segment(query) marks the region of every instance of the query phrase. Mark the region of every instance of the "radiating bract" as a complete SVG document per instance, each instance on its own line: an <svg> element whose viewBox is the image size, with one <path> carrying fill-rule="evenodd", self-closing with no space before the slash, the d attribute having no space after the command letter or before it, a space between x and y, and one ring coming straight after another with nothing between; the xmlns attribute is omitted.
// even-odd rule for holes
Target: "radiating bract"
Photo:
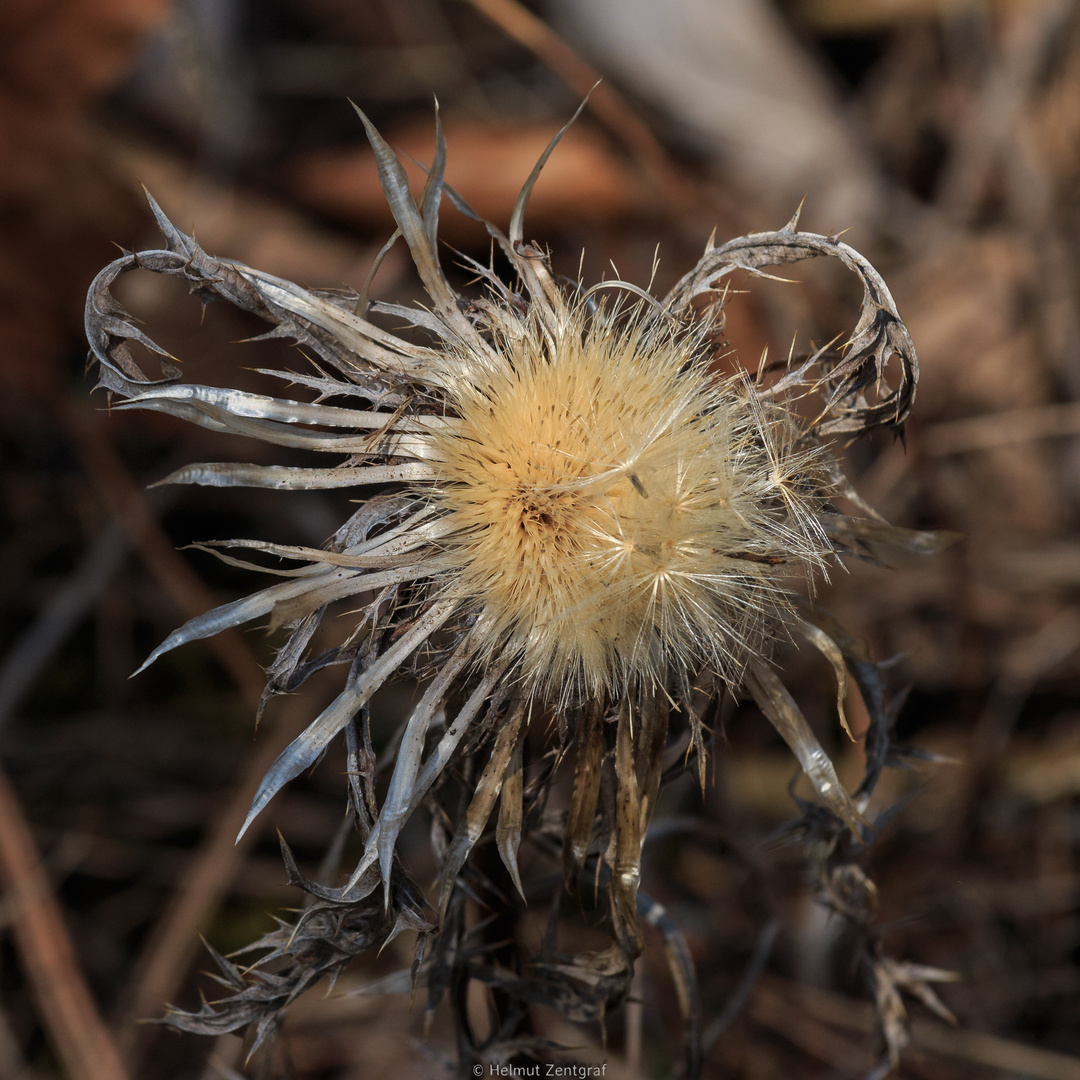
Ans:
<svg viewBox="0 0 1080 1080"><path fill-rule="evenodd" d="M450 286L441 267L435 231L442 197L471 212L443 182L446 149L437 124L435 160L422 196L414 200L399 161L362 113L388 202L431 301L427 310L312 291L203 251L153 207L169 246L119 258L95 280L87 305L87 331L103 384L130 408L161 410L217 430L344 458L324 469L196 463L165 482L292 489L358 488L366 501L323 550L238 540L234 544L300 563L281 583L196 618L171 635L146 662L182 644L261 618L292 631L270 672L267 695L289 689L327 661L350 664L344 689L276 761L259 788L244 827L343 730L350 742L352 809L366 846L344 889L317 892L321 902L364 912L363 946L403 925L428 926L394 850L402 826L423 802L438 799L451 761L479 753L468 807L442 852L438 913L444 920L459 876L498 802L497 850L520 891L518 856L524 829L562 850L563 873L571 890L590 859L605 888L614 944L596 995L601 1009L624 994L640 941L637 900L642 845L657 795L669 732L683 731L704 779L705 729L700 707L726 687L748 690L794 751L827 813L858 834L863 817L770 662L771 643L798 633L824 653L836 673L841 720L846 661L858 650L790 587L825 571L841 549L905 535L873 518L849 519L833 509L835 496L855 498L822 438L902 425L916 390L916 355L884 282L863 258L837 238L798 232L797 223L708 248L698 264L661 300L626 282L564 286L553 276L545 253L522 238L525 203L556 136L521 192L508 233L486 224L513 275L472 264L487 286L467 301ZM128 351L129 339L163 355L111 298L115 276L138 268L184 277L199 297L223 299L259 315L322 361L312 374L282 376L315 392L311 402L188 384L166 358L159 378L147 377ZM730 274L820 256L834 257L856 274L865 292L860 317L844 351L819 353L770 373L717 374L724 287ZM420 655L430 676L402 731L387 792L379 805L365 706L386 680L415 669ZM554 764L575 746L575 785L556 829L540 815L552 769L523 784L526 733L542 717ZM197 1030L220 1030L257 1017L267 1026L286 997L247 987L232 1013L204 1012L177 1022ZM311 657L307 648L328 604L349 597L360 613L346 640L329 656ZM371 313L402 318L427 338L399 337L369 320ZM815 392L821 402L813 421L791 408L792 400ZM296 928L275 955L304 942ZM883 381L889 363L896 369L894 390Z"/></svg>

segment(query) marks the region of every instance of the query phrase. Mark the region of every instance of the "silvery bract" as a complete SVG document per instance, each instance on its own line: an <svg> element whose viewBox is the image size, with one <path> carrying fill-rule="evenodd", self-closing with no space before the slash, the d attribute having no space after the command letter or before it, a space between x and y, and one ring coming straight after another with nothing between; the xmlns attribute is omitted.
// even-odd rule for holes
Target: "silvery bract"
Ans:
<svg viewBox="0 0 1080 1080"><path fill-rule="evenodd" d="M521 1004L542 999L578 1019L598 1017L624 996L641 943L640 855L665 767L692 751L703 783L711 711L724 687L749 692L790 746L815 789L824 818L859 835L871 788L894 751L876 670L855 642L791 585L825 574L841 552L888 542L932 548L936 537L893 529L860 504L823 439L902 425L916 392L916 354L884 282L866 260L839 239L786 228L709 246L696 266L662 299L623 281L567 285L553 275L546 252L523 239L529 193L560 132L525 183L506 233L484 222L512 273L470 263L485 286L464 298L443 277L436 232L442 198L475 217L443 180L446 149L437 123L435 161L417 200L394 153L361 113L395 220L431 301L425 310L311 290L205 252L152 205L168 247L120 257L98 276L87 299L87 332L103 385L127 408L159 410L216 430L330 456L325 468L194 463L162 482L297 489L353 488L362 505L321 550L240 539L230 544L294 563L279 583L192 620L170 636L146 662L190 641L259 619L289 632L268 674L266 696L293 690L313 671L334 663L347 669L343 690L266 773L243 828L343 732L350 760L350 811L365 846L342 889L305 882L286 852L291 877L317 897L298 922L252 945L286 966L249 973L217 957L233 997L172 1021L195 1031L222 1032L258 1020L260 1040L286 1003L324 974L336 975L351 957L407 927L422 931L413 981L427 984L429 1013L452 981L471 933L461 913L470 850L489 835L518 892L526 893L517 858L527 835L542 858L560 854L565 886L573 892L584 871L599 886L612 939L607 952L532 963L527 979L486 966L482 976ZM222 299L260 316L318 360L304 373L272 372L299 395L270 397L190 383L112 298L110 287L119 274L136 269L183 277L202 299ZM731 275L821 256L837 259L859 279L864 294L860 316L846 346L760 372L719 375L724 289ZM770 661L772 644L796 635L817 647L835 671L840 721L848 666L859 680L872 717L867 778L852 798ZM367 706L377 689L401 674L422 677L422 694L398 735L389 783L380 803ZM424 804L433 811L440 873L433 915L394 852L403 824ZM340 645L314 656L308 646L328 607L345 599L355 614ZM572 748L576 770L568 805L549 804L550 780ZM130 340L162 356L160 376L148 377L132 358ZM854 519L834 509L840 496L866 513ZM411 327L406 337L382 328L394 319ZM693 974L683 964L681 982L688 1001ZM483 1054L499 1059L498 1039Z"/></svg>

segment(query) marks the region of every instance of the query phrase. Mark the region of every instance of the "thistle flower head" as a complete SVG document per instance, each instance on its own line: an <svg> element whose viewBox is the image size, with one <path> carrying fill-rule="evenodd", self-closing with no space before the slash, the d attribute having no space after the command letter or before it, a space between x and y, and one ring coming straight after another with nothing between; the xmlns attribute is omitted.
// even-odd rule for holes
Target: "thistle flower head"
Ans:
<svg viewBox="0 0 1080 1080"><path fill-rule="evenodd" d="M644 306L609 313L558 302L547 328L533 317L512 340L497 342L492 355L458 354L444 376L455 421L441 425L432 438L430 459L438 472L430 498L444 513L443 551L449 566L443 591L478 614L471 638L487 664L501 654L513 656L522 684L548 698L579 701L589 696L624 697L643 684L661 684L706 666L734 684L789 604L783 575L823 568L832 548L816 519L829 485L817 450L797 447L788 415L761 403L746 376L715 376L700 331Z"/></svg>
<svg viewBox="0 0 1080 1080"><path fill-rule="evenodd" d="M442 848L437 909L444 919L461 871L498 802L497 849L519 891L518 850L530 828L561 830L563 873L571 889L590 858L606 885L616 953L605 981L611 1001L624 992L641 943L635 902L642 844L658 792L668 732L682 733L703 766L708 728L691 688L715 695L723 685L750 693L795 753L829 816L858 833L865 799L853 801L770 661L771 640L800 634L821 651L836 673L839 710L854 646L790 588L793 577L814 578L845 548L902 535L874 517L850 518L834 509L837 496L857 500L827 448L827 436L902 424L915 393L916 356L885 284L864 258L837 238L799 232L796 224L712 246L663 299L626 282L605 282L605 291L558 284L542 251L524 241L523 218L530 190L560 131L524 187L507 232L484 223L512 272L507 281L490 266L471 264L488 288L466 300L450 285L440 265L436 223L443 196L472 213L442 182L446 150L437 124L435 158L424 193L416 200L394 153L363 116L390 207L431 301L420 310L309 290L236 262L210 256L151 204L167 239L165 249L123 256L98 275L87 302L87 334L105 386L129 408L161 410L216 430L339 457L326 468L197 463L167 477L168 482L283 488L361 488L366 500L323 550L237 540L232 545L299 563L280 582L193 620L172 634L149 658L234 625L268 617L291 632L269 673L267 695L294 689L307 673L334 662L349 667L342 692L285 751L264 778L244 827L343 731L350 751L351 805L365 848L344 889L318 891L321 902L363 906L381 899L390 928L424 924L394 851L403 824L422 803L441 807L435 821L457 822ZM314 372L281 376L315 397L259 395L187 383L168 359L157 377L144 374L127 348L131 339L164 355L111 298L116 275L135 268L184 277L195 293L254 311L319 359ZM865 292L860 317L843 353L820 352L773 372L720 374L723 288L730 274L821 256L836 258L857 276ZM418 666L427 672L419 700L399 732L388 785L382 797L368 731L368 702L385 681ZM556 822L539 825L550 770L527 788L522 782L526 730L536 713L553 716L554 763L573 745L577 769L571 800ZM349 598L360 617L341 644L322 655L310 652L314 632L331 603ZM440 801L453 763L482 749L463 817ZM369 315L409 321L427 337L397 336ZM792 403L815 393L820 404L810 421ZM368 927L383 927L383 914L363 908ZM899 373L892 390L883 377L890 363Z"/></svg>

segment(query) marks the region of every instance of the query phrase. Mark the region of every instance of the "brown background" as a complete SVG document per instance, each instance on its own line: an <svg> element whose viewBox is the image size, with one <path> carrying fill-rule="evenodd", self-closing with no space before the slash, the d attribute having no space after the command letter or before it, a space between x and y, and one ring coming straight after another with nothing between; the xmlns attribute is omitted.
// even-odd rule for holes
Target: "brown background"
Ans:
<svg viewBox="0 0 1080 1080"><path fill-rule="evenodd" d="M912 794L864 860L880 894L876 930L890 955L960 972L940 993L961 1023L954 1033L913 1003L914 1039L897 1075L923 1078L1080 1076L1080 725L1078 719L1080 426L1080 11L1064 0L737 0L680 0L656 23L647 0L568 0L531 12L511 0L186 0L6 0L0 15L0 758L12 788L0 797L4 890L0 944L0 1078L109 1077L110 1042L140 1080L246 1075L309 1078L423 1075L441 1069L440 1029L423 1051L406 998L345 997L340 991L409 962L405 940L337 987L295 1005L278 1046L244 1066L240 1038L177 1036L132 1020L198 1001L198 931L223 951L245 944L271 925L266 912L289 905L273 824L313 868L343 808L340 763L333 757L282 795L243 850L230 844L260 769L330 685L277 705L253 742L251 704L272 645L260 631L186 648L129 681L145 654L187 615L252 588L246 576L175 548L194 540L240 536L318 544L337 526L345 504L325 495L144 489L179 463L266 454L150 414L109 417L84 371L81 308L89 280L117 251L157 243L139 182L206 248L310 285L358 287L392 226L348 96L364 107L399 153L431 157L433 93L439 97L450 149L448 180L482 213L505 224L519 187L546 142L601 73L605 81L539 181L526 225L566 273L596 280L613 261L623 278L647 284L658 247L657 292L692 265L714 226L721 238L782 224L806 194L802 227L845 235L883 270L920 353L924 374L905 445L881 439L849 448L849 471L865 498L898 525L960 530L967 540L943 554L883 569L855 565L821 588L822 601L912 688L898 727L909 741L954 760L887 778L888 799ZM826 920L800 876L800 849L766 840L795 811L786 790L793 762L750 709L733 712L705 800L687 784L660 814L697 813L724 841L648 849L645 884L680 922L698 962L707 1024L729 1001L771 915L782 927L768 966L737 1018L708 1052L706 1075L763 1078L860 1077L876 1061L866 990L845 962L844 926ZM195 379L234 386L256 367L301 362L280 343L236 344L261 330L232 311L207 309L161 282L131 280L123 296ZM728 336L740 356L781 355L850 329L854 297L829 269L797 267L800 284L757 283L730 302ZM677 1056L677 1019L656 943L642 966L643 1035L619 1018L608 1033L609 1076L664 1075ZM851 777L860 753L834 734L827 670L791 655L788 681ZM403 253L392 253L374 294L419 298ZM485 259L486 238L450 212L441 229L448 244ZM596 1045L601 1035L548 1020L554 1038ZM390 717L410 692L403 687L383 703Z"/></svg>

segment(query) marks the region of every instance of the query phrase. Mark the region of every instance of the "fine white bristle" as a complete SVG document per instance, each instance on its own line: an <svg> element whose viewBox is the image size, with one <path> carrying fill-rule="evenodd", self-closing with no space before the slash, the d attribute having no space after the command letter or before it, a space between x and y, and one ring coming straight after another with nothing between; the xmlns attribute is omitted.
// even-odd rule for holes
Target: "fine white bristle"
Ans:
<svg viewBox="0 0 1080 1080"><path fill-rule="evenodd" d="M734 681L760 645L776 612L788 604L782 582L794 571L822 566L831 547L816 525L824 472L816 453L798 449L783 414L763 408L745 376L722 378L709 372L699 338L642 307L600 318L580 306L559 306L556 319L542 327L535 321L501 351L457 358L449 388L460 423L433 434L431 460L439 475L433 498L447 513L444 551L449 563L444 592L484 614L477 653L520 655L521 679L531 691L557 697L626 692L644 682L662 682L672 669L707 665Z"/></svg>

